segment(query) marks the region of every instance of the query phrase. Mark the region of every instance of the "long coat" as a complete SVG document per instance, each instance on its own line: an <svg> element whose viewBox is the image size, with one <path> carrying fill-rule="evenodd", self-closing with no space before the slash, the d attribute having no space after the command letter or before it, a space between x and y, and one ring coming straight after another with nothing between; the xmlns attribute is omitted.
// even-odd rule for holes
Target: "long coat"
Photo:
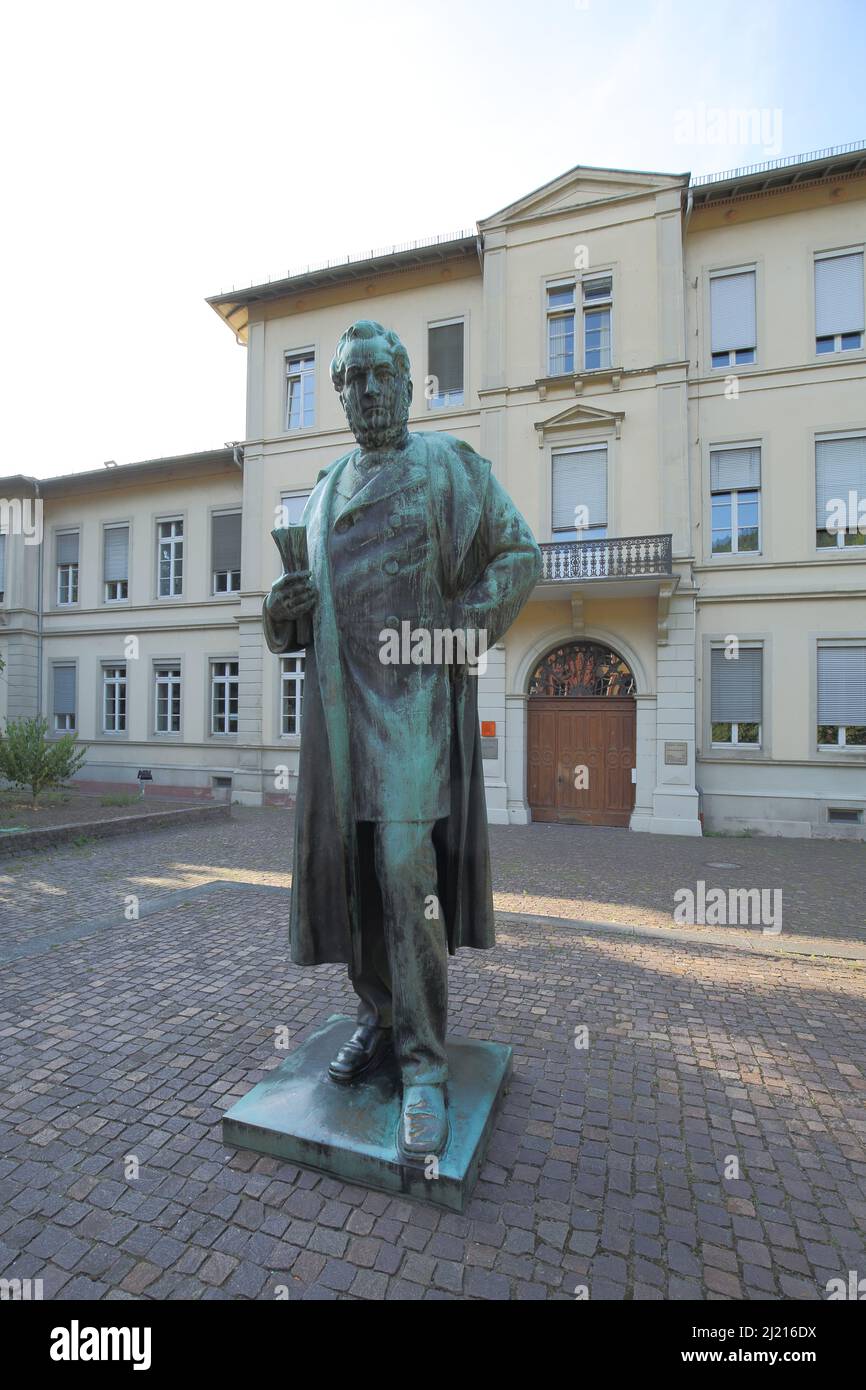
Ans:
<svg viewBox="0 0 866 1390"><path fill-rule="evenodd" d="M290 938L292 959L299 966L341 961L356 969L360 963L359 863L352 788L349 718L328 546L336 509L335 486L354 453L349 453L321 472L304 512L310 568L318 599L311 616L276 624L263 606L263 624L269 650L280 653L306 648L304 708L296 812ZM409 435L411 456L427 468L438 547L437 559L453 628L486 630L488 650L500 640L527 599L541 572L541 555L527 525L491 472L491 465L462 440L439 432ZM487 948L494 944L494 924L483 772L477 707L478 677L457 665L451 668L451 813L435 827L439 897L444 915L450 953L461 947Z"/></svg>

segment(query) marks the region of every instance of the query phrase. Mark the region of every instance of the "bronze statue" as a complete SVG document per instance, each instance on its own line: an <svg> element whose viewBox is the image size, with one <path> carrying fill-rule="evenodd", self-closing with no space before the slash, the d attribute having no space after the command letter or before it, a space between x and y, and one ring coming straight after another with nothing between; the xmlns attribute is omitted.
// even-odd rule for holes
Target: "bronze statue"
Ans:
<svg viewBox="0 0 866 1390"><path fill-rule="evenodd" d="M494 925L477 698L478 672L525 602L541 571L541 556L529 528L491 472L491 465L463 441L442 432L408 432L412 389L408 354L395 333L364 319L341 335L330 371L358 447L321 472L303 513L309 567L282 574L263 603L263 623L268 646L275 654L306 648L305 702L297 800L290 933L292 960L298 965L345 962L358 1000L357 1029L330 1063L329 1076L339 1086L360 1082L393 1047L404 1087L397 1145L404 1160L415 1162L443 1152L448 1142L446 1025L448 951L494 945Z"/></svg>

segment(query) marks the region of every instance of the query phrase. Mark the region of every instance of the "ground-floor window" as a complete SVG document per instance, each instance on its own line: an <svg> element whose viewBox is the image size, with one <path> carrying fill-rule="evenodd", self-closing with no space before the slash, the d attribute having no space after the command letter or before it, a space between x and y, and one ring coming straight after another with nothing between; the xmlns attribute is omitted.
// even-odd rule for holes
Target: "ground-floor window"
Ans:
<svg viewBox="0 0 866 1390"><path fill-rule="evenodd" d="M171 665L160 665L155 668L155 733L179 733L181 726L181 671L179 666Z"/></svg>
<svg viewBox="0 0 866 1390"><path fill-rule="evenodd" d="M103 666L103 732L108 733L126 732L126 710L127 690L126 665Z"/></svg>
<svg viewBox="0 0 866 1390"><path fill-rule="evenodd" d="M819 749L833 747L866 747L866 643L819 643L817 653L818 719L817 740Z"/></svg>
<svg viewBox="0 0 866 1390"><path fill-rule="evenodd" d="M725 747L743 745L753 747L760 746L762 733L762 700L763 648L758 645L745 646L739 642L711 648L711 741L714 746Z"/></svg>
<svg viewBox="0 0 866 1390"><path fill-rule="evenodd" d="M211 732L216 735L237 734L238 725L239 682L238 678L239 666L237 661L211 662L212 719L211 724Z"/></svg>
<svg viewBox="0 0 866 1390"><path fill-rule="evenodd" d="M303 652L295 652L283 657L281 661L281 720L280 731L282 735L296 735L300 734L305 674L305 656Z"/></svg>

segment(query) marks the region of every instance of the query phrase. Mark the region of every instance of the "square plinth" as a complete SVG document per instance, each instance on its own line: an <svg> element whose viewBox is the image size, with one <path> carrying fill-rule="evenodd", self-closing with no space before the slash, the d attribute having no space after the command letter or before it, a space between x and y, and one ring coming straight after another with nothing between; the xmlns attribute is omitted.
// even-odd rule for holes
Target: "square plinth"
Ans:
<svg viewBox="0 0 866 1390"><path fill-rule="evenodd" d="M492 1126L495 1106L507 1083L513 1049L503 1044L456 1038L446 1042L449 1065L448 1104L450 1131L448 1146L436 1163L407 1163L396 1149L401 1103L401 1083L395 1061L389 1056L371 1075L352 1086L342 1087L329 1080L327 1065L357 1025L346 1016L333 1016L290 1056L227 1111L221 1124L224 1144L265 1153L342 1180L431 1202L461 1213L476 1181Z"/></svg>

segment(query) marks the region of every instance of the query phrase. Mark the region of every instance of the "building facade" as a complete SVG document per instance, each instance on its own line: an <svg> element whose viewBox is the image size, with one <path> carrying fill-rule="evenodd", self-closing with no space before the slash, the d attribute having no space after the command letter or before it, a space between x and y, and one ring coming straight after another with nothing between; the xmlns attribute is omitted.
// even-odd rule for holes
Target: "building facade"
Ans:
<svg viewBox="0 0 866 1390"><path fill-rule="evenodd" d="M693 835L708 830L866 838L866 294L866 150L857 147L715 178L577 168L480 222L475 231L211 298L210 303L247 349L247 437L233 449L49 480L38 485L44 520L41 546L4 518L6 590L0 608L0 715L44 710L56 732L73 725L91 749L83 776L102 783L131 781L144 764L163 787L226 794L249 803L292 796L302 726L304 654L275 659L261 640L261 602L280 566L269 530L298 517L320 471L353 444L328 372L337 337L354 318L375 318L397 331L411 355L415 392L409 428L448 430L485 455L540 540L545 572L531 599L478 680L489 819L504 824L541 820ZM34 497L34 483L6 478L0 496Z"/></svg>

